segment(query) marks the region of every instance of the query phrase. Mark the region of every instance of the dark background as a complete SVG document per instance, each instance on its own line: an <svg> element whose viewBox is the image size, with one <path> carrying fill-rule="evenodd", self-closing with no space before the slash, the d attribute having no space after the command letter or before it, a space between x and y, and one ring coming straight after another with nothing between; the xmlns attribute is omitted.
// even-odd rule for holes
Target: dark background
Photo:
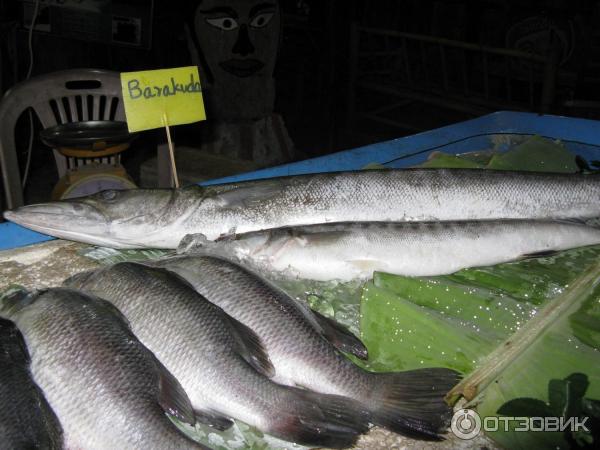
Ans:
<svg viewBox="0 0 600 450"><path fill-rule="evenodd" d="M275 75L277 91L276 110L283 116L300 158L311 157L402 136L464 120L501 109L520 110L594 118L600 117L600 0L547 0L529 1L507 0L404 0L400 1L386 0L282 0L283 18L282 40ZM133 48L35 32L33 40L35 60L33 75L69 68L88 67L124 71L182 66L191 63L183 28L185 7L182 1L156 1L154 5L150 48ZM0 94L25 77L29 63L27 32L22 26L22 1L0 0ZM139 164L154 154L157 133L148 131L136 145L139 149L127 152L126 166L135 179L139 174ZM32 166L33 172L53 163L49 151L36 144ZM177 143L193 142L198 124L174 128ZM538 55L542 59L534 63L521 59L526 52ZM537 32L537 43L533 48L523 36ZM16 130L23 135L21 153L25 152L28 129ZM131 8L139 8L150 2L131 0ZM503 50L522 52L517 56L503 55ZM10 48L8 32L17 42Z"/></svg>

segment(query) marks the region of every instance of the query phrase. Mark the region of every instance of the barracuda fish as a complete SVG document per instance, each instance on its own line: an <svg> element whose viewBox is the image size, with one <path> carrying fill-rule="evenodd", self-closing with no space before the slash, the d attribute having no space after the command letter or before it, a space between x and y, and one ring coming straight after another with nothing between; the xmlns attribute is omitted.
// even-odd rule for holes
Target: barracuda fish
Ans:
<svg viewBox="0 0 600 450"><path fill-rule="evenodd" d="M284 277L320 280L347 280L371 278L374 270L408 276L432 276L453 273L463 268L491 265L534 256L546 256L553 252L578 247L600 244L600 229L574 222L560 221L500 220L472 222L365 223L328 224L276 229L231 236L210 242L204 235L188 235L181 242L178 253L215 255L238 261L262 273L277 274Z"/></svg>
<svg viewBox="0 0 600 450"><path fill-rule="evenodd" d="M193 449L207 448L187 439L166 416L165 411L190 425L196 423L189 400L177 381L133 335L122 315L110 303L69 289L58 288L7 299L0 304L0 314L14 321L22 333L31 354L31 372L35 381L43 392L63 427L65 447L69 449L130 449L134 448Z"/></svg>
<svg viewBox="0 0 600 450"><path fill-rule="evenodd" d="M361 433L367 430L369 421L366 412L357 404L345 398L324 395L278 385L265 375L272 375L273 368L256 334L248 328L196 293L191 286L173 273L135 263L120 263L95 271L78 274L66 281L67 285L98 295L112 302L130 321L133 330L138 337L179 380L188 394L199 419L222 429L232 424L229 418L237 418L263 431L292 442L334 448L342 448L353 444Z"/></svg>
<svg viewBox="0 0 600 450"><path fill-rule="evenodd" d="M346 396L361 404L370 414L372 423L409 436L428 439L437 439L447 429L452 411L444 401L444 396L458 381L457 373L449 369L431 368L405 372L376 374L363 370L339 352L327 338L321 322L313 318L305 305L300 304L280 290L241 266L225 260L208 256L203 257L181 256L151 263L175 272L191 283L198 292L255 331L264 343L275 369L274 381L291 386L300 386L323 393Z"/></svg>
<svg viewBox="0 0 600 450"><path fill-rule="evenodd" d="M52 450L62 449L62 430L57 418L45 399L43 394L33 381L29 369L30 359L22 337L20 333L12 322L0 318L0 450L24 450L38 448Z"/></svg>
<svg viewBox="0 0 600 450"><path fill-rule="evenodd" d="M155 190L107 191L90 197L52 203L26 206L4 214L5 218L36 231L61 238L117 248L175 248L186 234L202 233L212 241L223 235L290 226L337 222L378 222L570 218L600 217L600 175L556 174L459 169L411 169L406 170L379 170L304 175L201 188L195 187L178 190Z"/></svg>

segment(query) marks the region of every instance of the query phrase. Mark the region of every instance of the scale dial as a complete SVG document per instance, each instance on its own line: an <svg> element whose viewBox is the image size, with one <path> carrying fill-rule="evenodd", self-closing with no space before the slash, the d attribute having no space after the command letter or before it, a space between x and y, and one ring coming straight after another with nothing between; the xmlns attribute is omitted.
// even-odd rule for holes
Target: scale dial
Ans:
<svg viewBox="0 0 600 450"><path fill-rule="evenodd" d="M63 199L67 199L91 195L100 191L112 189L120 190L125 189L134 189L138 187L129 179L118 175L103 173L88 176L77 180L70 184L65 186L62 192L59 191L55 193L56 197Z"/></svg>

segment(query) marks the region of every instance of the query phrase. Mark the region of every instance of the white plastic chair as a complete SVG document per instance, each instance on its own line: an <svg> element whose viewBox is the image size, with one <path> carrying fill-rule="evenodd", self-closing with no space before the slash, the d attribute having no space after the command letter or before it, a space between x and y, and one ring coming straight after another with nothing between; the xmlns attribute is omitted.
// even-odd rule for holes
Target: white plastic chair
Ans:
<svg viewBox="0 0 600 450"><path fill-rule="evenodd" d="M76 69L55 72L35 77L16 85L7 91L0 103L0 165L8 208L12 209L23 205L23 190L15 143L15 127L17 120L27 108L32 108L44 128L64 123L94 120L110 120L125 121L119 72L90 69ZM54 154L60 178L73 163L54 149Z"/></svg>

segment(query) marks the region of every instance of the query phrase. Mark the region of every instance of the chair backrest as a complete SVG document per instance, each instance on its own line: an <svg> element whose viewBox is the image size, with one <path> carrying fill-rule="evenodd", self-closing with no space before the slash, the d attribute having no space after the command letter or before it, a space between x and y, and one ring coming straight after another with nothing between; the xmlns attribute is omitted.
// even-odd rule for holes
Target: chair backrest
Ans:
<svg viewBox="0 0 600 450"><path fill-rule="evenodd" d="M92 120L125 120L119 73L115 72L91 69L76 69L55 72L35 77L16 85L8 91L0 102L0 165L8 208L11 209L23 205L23 194L15 142L15 125L21 114L29 108L33 109L44 128L65 123ZM55 150L54 154L60 176L64 175L68 167L66 158Z"/></svg>

